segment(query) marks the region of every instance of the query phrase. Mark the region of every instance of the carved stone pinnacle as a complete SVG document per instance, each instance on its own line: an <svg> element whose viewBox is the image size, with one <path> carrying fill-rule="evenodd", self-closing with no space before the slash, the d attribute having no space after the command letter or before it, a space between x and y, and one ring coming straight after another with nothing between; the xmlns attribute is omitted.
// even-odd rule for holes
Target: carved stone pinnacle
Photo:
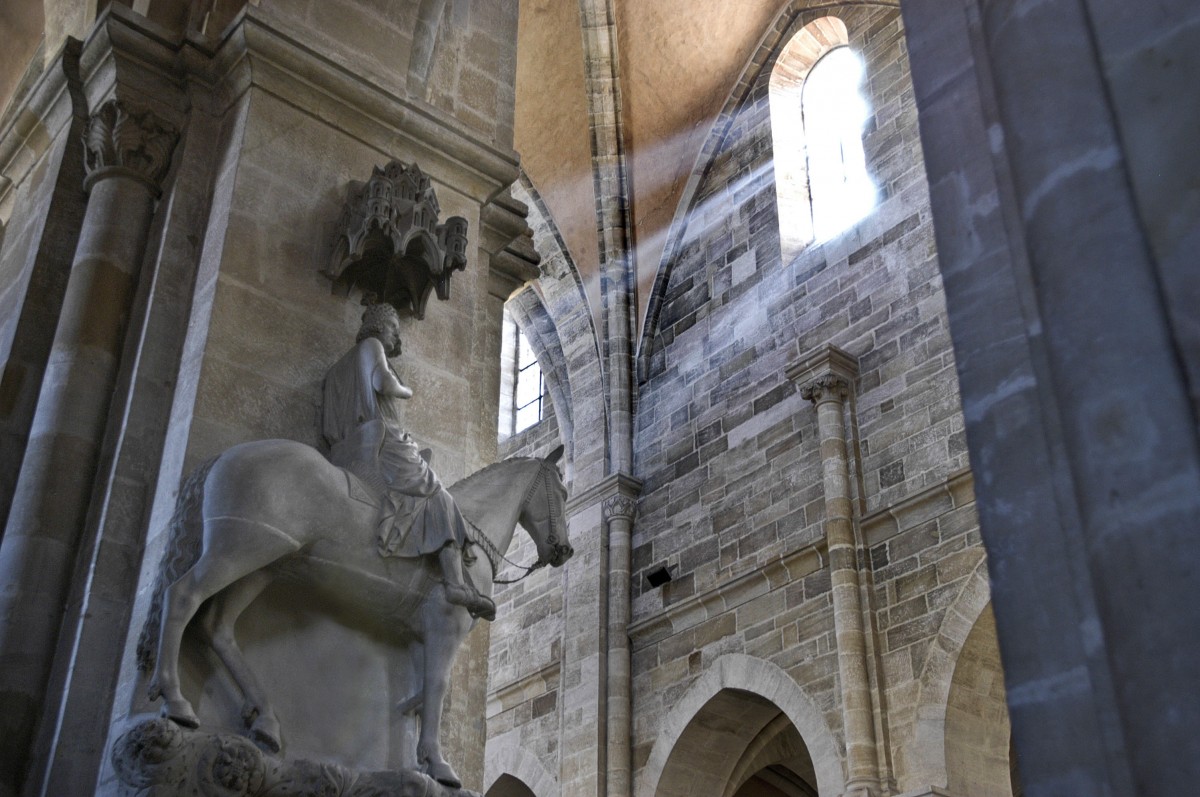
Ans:
<svg viewBox="0 0 1200 797"><path fill-rule="evenodd" d="M849 389L849 383L843 378L835 374L823 374L800 388L802 398L817 404L827 400L838 400L843 399L847 396Z"/></svg>
<svg viewBox="0 0 1200 797"><path fill-rule="evenodd" d="M431 179L415 164L408 165L394 160L383 168L375 167L369 181L351 183L341 215L335 225L334 245L325 273L333 282L333 293L345 296L354 288L392 306L399 312L423 318L430 293L435 292L440 300L449 300L451 275L466 268L468 242L466 218L454 216L439 224L440 208Z"/></svg>
<svg viewBox="0 0 1200 797"><path fill-rule="evenodd" d="M147 185L156 195L161 189L160 183L166 173L178 135L176 129L150 111L135 111L127 107L119 100L112 99L104 103L90 117L84 137L87 175L84 182L85 192L103 177L118 175L132 177Z"/></svg>

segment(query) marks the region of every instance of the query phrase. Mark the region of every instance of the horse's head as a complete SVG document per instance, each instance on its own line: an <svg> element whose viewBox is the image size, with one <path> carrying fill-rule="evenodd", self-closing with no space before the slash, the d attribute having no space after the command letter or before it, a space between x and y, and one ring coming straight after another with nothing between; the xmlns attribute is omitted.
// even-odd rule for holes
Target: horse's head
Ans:
<svg viewBox="0 0 1200 797"><path fill-rule="evenodd" d="M573 555L573 549L568 541L565 509L567 493L556 464L564 451L561 445L543 460L536 460L539 470L531 484L529 493L519 515L519 523L529 534L537 548L539 563L561 566Z"/></svg>

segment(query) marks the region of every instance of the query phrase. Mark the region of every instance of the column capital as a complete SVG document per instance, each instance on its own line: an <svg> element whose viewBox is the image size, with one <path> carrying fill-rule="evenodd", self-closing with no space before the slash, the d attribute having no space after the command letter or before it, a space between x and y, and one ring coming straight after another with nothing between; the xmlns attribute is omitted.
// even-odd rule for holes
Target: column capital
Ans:
<svg viewBox="0 0 1200 797"><path fill-rule="evenodd" d="M850 383L841 376L834 374L824 374L813 379L800 387L800 391L802 398L815 404L819 404L825 401L844 400L850 393Z"/></svg>
<svg viewBox="0 0 1200 797"><path fill-rule="evenodd" d="M165 176L178 135L176 128L150 111L137 109L120 100L110 99L104 103L90 116L84 136L86 155L84 189L88 192L98 181L111 176L125 176L144 183L156 197L161 191L160 181Z"/></svg>
<svg viewBox="0 0 1200 797"><path fill-rule="evenodd" d="M632 520L635 514L637 501L635 496L618 493L603 499L602 510L605 521L620 519Z"/></svg>
<svg viewBox="0 0 1200 797"><path fill-rule="evenodd" d="M858 375L858 363L856 357L833 345L826 345L808 354L786 369L786 375L790 380L799 385L802 398L815 404L828 400L838 400L846 398L851 392Z"/></svg>
<svg viewBox="0 0 1200 797"><path fill-rule="evenodd" d="M571 497L567 505L567 512L569 516L587 507L600 504L605 521L620 517L632 518L637 499L641 496L642 481L624 473L617 473L609 476Z"/></svg>

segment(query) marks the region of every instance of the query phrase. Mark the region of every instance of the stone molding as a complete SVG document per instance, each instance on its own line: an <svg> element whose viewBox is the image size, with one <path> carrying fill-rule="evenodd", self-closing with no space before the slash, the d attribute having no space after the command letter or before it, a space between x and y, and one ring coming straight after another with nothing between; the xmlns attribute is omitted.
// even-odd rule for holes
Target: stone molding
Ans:
<svg viewBox="0 0 1200 797"><path fill-rule="evenodd" d="M787 378L800 386L800 391L803 398L816 404L827 400L844 399L851 394L858 375L858 364L855 356L831 344L827 344L808 354L786 369Z"/></svg>
<svg viewBox="0 0 1200 797"><path fill-rule="evenodd" d="M239 21L218 37L191 32L186 39L175 39L126 6L115 2L102 11L81 53L81 73L88 77L88 95L96 99L114 91L129 92L115 83L123 62L135 61L173 80L192 80L213 90L211 113L220 114L253 86L387 154L407 147L414 158L477 201L490 202L515 181L519 173L519 156L510 148L497 145L464 123L446 116L419 100L403 97L343 67L324 54L299 44L269 13L251 3L239 14ZM0 201L27 170L29 155L57 136L72 114L61 68L47 68L29 91L22 110L0 133ZM189 100L180 94L166 99L170 107L155 105L156 113L181 127Z"/></svg>
<svg viewBox="0 0 1200 797"><path fill-rule="evenodd" d="M624 473L616 473L607 477L581 492L571 497L568 501L566 510L569 517L581 510L599 503L603 505L606 499L619 495L625 496L635 501L640 496L643 485L642 481ZM603 516L608 519L607 513Z"/></svg>
<svg viewBox="0 0 1200 797"><path fill-rule="evenodd" d="M88 191L100 180L117 176L130 177L145 185L157 197L161 192L161 180L165 177L178 136L177 129L148 110L136 109L129 104L117 99L110 99L91 114L85 133L86 173L83 190Z"/></svg>
<svg viewBox="0 0 1200 797"><path fill-rule="evenodd" d="M948 512L975 502L973 474L968 468L949 475L946 480L909 496L889 506L877 510L863 517L858 523L865 547L872 547L916 526L934 519Z"/></svg>
<svg viewBox="0 0 1200 797"><path fill-rule="evenodd" d="M629 633L635 650L642 649L696 626L703 622L724 612L733 611L739 606L818 571L827 565L827 551L825 540L798 549L773 560L752 571L742 574L630 624Z"/></svg>
<svg viewBox="0 0 1200 797"><path fill-rule="evenodd" d="M960 797L944 788L931 785L906 792L896 797Z"/></svg>
<svg viewBox="0 0 1200 797"><path fill-rule="evenodd" d="M492 201L482 206L480 213L480 246L489 256L489 275L488 286L489 294L502 300L507 300L517 291L539 276L538 266L541 257L534 245L531 231L526 221L529 210L524 203L506 194L501 194Z"/></svg>
<svg viewBox="0 0 1200 797"><path fill-rule="evenodd" d="M224 41L210 43L228 54L217 51L214 58L227 64L230 73L244 68L251 73L236 83L253 83L304 111L358 137L381 152L395 152L398 143L410 145L414 158L441 175L455 170L454 185L468 186L467 195L484 202L509 186L517 177L519 160L512 148L501 148L486 140L485 135L415 99L402 97L305 46L298 46L286 31L276 28L277 21L256 5L246 5L241 22Z"/></svg>

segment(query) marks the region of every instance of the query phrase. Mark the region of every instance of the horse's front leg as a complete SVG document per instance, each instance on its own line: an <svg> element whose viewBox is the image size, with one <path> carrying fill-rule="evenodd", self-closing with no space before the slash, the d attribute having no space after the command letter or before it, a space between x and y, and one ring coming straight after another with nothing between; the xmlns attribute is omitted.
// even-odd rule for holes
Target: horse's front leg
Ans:
<svg viewBox="0 0 1200 797"><path fill-rule="evenodd" d="M440 725L445 694L454 657L471 626L471 620L465 608L450 605L436 591L423 607L425 639L424 644L424 697L420 708L421 726L418 747L418 757L428 775L441 784L454 788L461 788L461 780L442 755L440 740Z"/></svg>

